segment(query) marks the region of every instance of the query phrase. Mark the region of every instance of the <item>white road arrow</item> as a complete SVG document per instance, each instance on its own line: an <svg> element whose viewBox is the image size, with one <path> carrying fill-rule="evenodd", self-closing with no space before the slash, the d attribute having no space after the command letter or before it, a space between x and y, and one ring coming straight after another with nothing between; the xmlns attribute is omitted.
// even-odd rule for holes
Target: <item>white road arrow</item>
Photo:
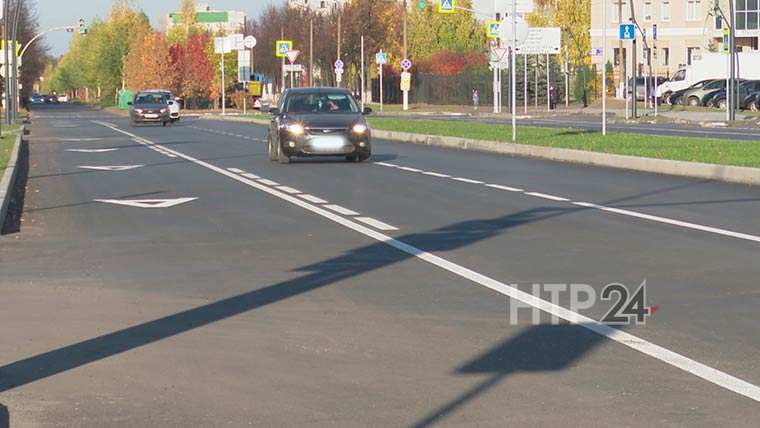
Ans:
<svg viewBox="0 0 760 428"><path fill-rule="evenodd" d="M67 149L66 151L70 152L91 153L102 153L107 152L116 151L119 149L115 148L110 148L106 149Z"/></svg>
<svg viewBox="0 0 760 428"><path fill-rule="evenodd" d="M78 166L78 168L83 169L97 170L104 171L124 171L138 168L146 166L144 165L126 165L122 166Z"/></svg>
<svg viewBox="0 0 760 428"><path fill-rule="evenodd" d="M95 199L96 202L99 202L141 208L167 208L190 202L197 199L197 197L190 197L188 198L166 199L151 199L129 200L105 199Z"/></svg>

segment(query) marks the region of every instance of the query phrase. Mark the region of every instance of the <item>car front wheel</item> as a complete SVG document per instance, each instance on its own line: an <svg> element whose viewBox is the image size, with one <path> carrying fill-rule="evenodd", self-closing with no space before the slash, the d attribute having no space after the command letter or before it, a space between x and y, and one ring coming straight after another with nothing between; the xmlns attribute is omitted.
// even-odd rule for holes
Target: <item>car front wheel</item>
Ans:
<svg viewBox="0 0 760 428"><path fill-rule="evenodd" d="M281 164L286 164L290 163L290 157L285 154L282 149L280 144L276 144L276 154L277 162Z"/></svg>
<svg viewBox="0 0 760 428"><path fill-rule="evenodd" d="M696 107L700 105L700 102L698 98L694 97L690 97L687 104L692 107Z"/></svg>

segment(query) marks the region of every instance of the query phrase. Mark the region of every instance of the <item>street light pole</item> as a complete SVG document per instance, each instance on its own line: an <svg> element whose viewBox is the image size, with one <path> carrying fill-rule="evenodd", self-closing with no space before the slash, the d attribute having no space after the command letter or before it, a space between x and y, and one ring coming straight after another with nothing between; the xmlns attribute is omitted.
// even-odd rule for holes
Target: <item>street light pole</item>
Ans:
<svg viewBox="0 0 760 428"><path fill-rule="evenodd" d="M12 39L12 84L10 93L12 97L11 102L12 110L10 110L10 114L14 122L17 120L18 114L18 96L19 98L18 88L19 84L18 79L18 57L16 54L16 41L18 37L18 25L20 16L21 2L17 0L15 6Z"/></svg>
<svg viewBox="0 0 760 428"><path fill-rule="evenodd" d="M10 110L10 98L9 94L10 82L10 67L9 62L10 58L8 54L9 36L8 32L9 24L8 10L10 1L8 0L3 0L3 33L4 77L4 94L5 120L6 124L11 125L11 120L9 112Z"/></svg>
<svg viewBox="0 0 760 428"><path fill-rule="evenodd" d="M407 4L407 0L404 0L403 5L403 59L408 59L407 31L407 17L408 13L407 10L408 6ZM409 103L408 94L408 90L402 91L403 95L403 103L402 107L405 112L409 109L408 101Z"/></svg>

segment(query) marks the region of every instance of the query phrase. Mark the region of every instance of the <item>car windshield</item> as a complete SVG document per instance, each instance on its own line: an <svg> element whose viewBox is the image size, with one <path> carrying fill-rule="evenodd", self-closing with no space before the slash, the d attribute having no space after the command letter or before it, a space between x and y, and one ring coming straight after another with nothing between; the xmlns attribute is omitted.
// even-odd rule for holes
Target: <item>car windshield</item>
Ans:
<svg viewBox="0 0 760 428"><path fill-rule="evenodd" d="M720 88L725 85L725 81L723 80L719 80L711 82L709 84L705 85L705 89L716 89Z"/></svg>
<svg viewBox="0 0 760 428"><path fill-rule="evenodd" d="M138 94L135 99L133 103L137 105L140 104L166 104L167 102L166 97L163 95L155 93L145 93L143 94Z"/></svg>
<svg viewBox="0 0 760 428"><path fill-rule="evenodd" d="M343 92L299 92L290 94L285 101L283 112L286 113L358 113L359 109L355 101L351 95Z"/></svg>

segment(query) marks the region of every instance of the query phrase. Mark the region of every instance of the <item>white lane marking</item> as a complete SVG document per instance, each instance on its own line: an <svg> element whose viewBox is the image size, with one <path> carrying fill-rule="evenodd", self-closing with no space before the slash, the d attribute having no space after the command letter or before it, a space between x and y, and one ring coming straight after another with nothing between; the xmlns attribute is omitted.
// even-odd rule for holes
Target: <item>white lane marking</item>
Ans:
<svg viewBox="0 0 760 428"><path fill-rule="evenodd" d="M107 199L94 199L97 202L141 208L168 208L198 199L197 197L186 197L188 198L165 199L151 199L129 200Z"/></svg>
<svg viewBox="0 0 760 428"><path fill-rule="evenodd" d="M278 186L277 189L289 194L297 194L301 193L301 191L297 189L291 188L293 187L283 186Z"/></svg>
<svg viewBox="0 0 760 428"><path fill-rule="evenodd" d="M482 181L474 180L466 178L459 177L455 177L451 179L454 180L467 183L476 184L484 184L484 182Z"/></svg>
<svg viewBox="0 0 760 428"><path fill-rule="evenodd" d="M102 138L61 138L60 141L67 142L90 142L102 140Z"/></svg>
<svg viewBox="0 0 760 428"><path fill-rule="evenodd" d="M138 168L144 167L146 165L134 165L112 166L91 166L81 165L76 168L93 170L108 171L125 171Z"/></svg>
<svg viewBox="0 0 760 428"><path fill-rule="evenodd" d="M235 173L240 174L244 172L243 170L236 168L227 168L229 171Z"/></svg>
<svg viewBox="0 0 760 428"><path fill-rule="evenodd" d="M760 403L760 387L660 346L623 331L614 328L595 320L508 285L381 233L348 219L267 186L231 173L221 168L172 149L167 149L183 159L293 204L412 256L514 299L518 300L572 323L577 324L618 343L694 375L709 382L756 401ZM115 127L107 127L113 130L126 135L134 135Z"/></svg>
<svg viewBox="0 0 760 428"><path fill-rule="evenodd" d="M384 231L393 231L400 230L396 227L375 219L368 217L356 217L355 220L359 221L368 225L376 229Z"/></svg>
<svg viewBox="0 0 760 428"><path fill-rule="evenodd" d="M657 216L642 213L628 210L604 206L586 202L573 202L574 205L585 207L628 216L662 223L700 231L741 239L756 242L760 242L760 236L752 235L703 225Z"/></svg>
<svg viewBox="0 0 760 428"><path fill-rule="evenodd" d="M301 195L297 195L303 199L312 203L319 204L325 204L328 202L327 201L312 195L308 194L303 194Z"/></svg>
<svg viewBox="0 0 760 428"><path fill-rule="evenodd" d="M240 175L250 179L257 179L261 178L257 175L250 173L244 173Z"/></svg>
<svg viewBox="0 0 760 428"><path fill-rule="evenodd" d="M66 151L70 152L91 153L102 153L116 151L120 149L114 148L109 148L107 149L66 149Z"/></svg>
<svg viewBox="0 0 760 428"><path fill-rule="evenodd" d="M523 192L524 190L522 189L506 186L495 184L486 184L487 187L495 188L496 189L508 191L513 192Z"/></svg>
<svg viewBox="0 0 760 428"><path fill-rule="evenodd" d="M408 167L398 167L398 169L399 169L411 172L421 172L421 170L419 169Z"/></svg>
<svg viewBox="0 0 760 428"><path fill-rule="evenodd" d="M565 202L570 200L569 199L553 195L536 192L525 192L526 195L537 197L550 200L557 201L561 201Z"/></svg>
<svg viewBox="0 0 760 428"><path fill-rule="evenodd" d="M344 207L343 207L339 205L331 204L329 205L325 205L324 207L331 210L343 215L350 216L355 216L360 214L356 212Z"/></svg>
<svg viewBox="0 0 760 428"><path fill-rule="evenodd" d="M276 182L268 179L263 179L263 178L258 180L260 183L271 186L279 186L279 183Z"/></svg>
<svg viewBox="0 0 760 428"><path fill-rule="evenodd" d="M449 178L452 176L445 174L443 174L435 172L425 171L423 174L436 177L443 178Z"/></svg>
<svg viewBox="0 0 760 428"><path fill-rule="evenodd" d="M74 128L78 127L78 125L53 125L53 128Z"/></svg>
<svg viewBox="0 0 760 428"><path fill-rule="evenodd" d="M375 162L375 164L388 167L397 168L400 166L394 164L383 162Z"/></svg>

